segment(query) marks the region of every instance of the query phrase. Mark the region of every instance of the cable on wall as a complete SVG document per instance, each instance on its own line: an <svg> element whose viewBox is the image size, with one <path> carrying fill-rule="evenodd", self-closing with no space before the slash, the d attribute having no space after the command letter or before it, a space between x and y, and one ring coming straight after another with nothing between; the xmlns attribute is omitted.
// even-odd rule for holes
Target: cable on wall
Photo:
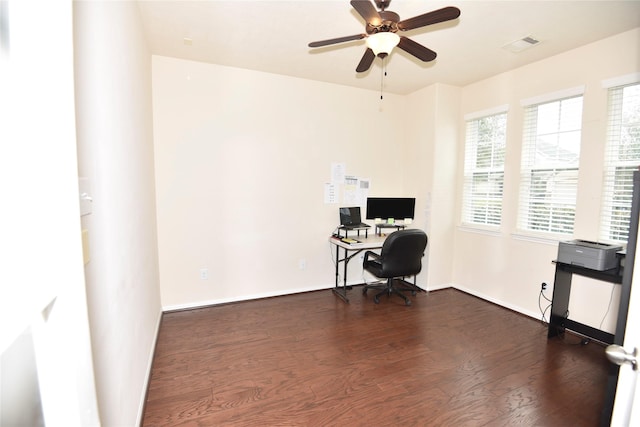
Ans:
<svg viewBox="0 0 640 427"><path fill-rule="evenodd" d="M613 299L613 295L615 287L615 285L613 284L611 284L611 289L609 302L607 308L607 309L600 323L599 328L601 330L602 330L602 326L610 310L612 301Z"/></svg>

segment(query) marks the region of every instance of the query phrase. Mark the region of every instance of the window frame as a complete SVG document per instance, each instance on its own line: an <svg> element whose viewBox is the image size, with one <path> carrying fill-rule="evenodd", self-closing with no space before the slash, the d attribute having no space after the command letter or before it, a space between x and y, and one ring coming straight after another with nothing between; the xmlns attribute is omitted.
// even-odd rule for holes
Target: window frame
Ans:
<svg viewBox="0 0 640 427"><path fill-rule="evenodd" d="M519 197L517 223L518 233L537 236L553 236L557 238L572 236L574 231L577 202L579 166L582 137L584 106L583 87L580 87L523 101L524 113ZM567 108L572 108L571 103L579 101L579 111L574 111L572 115L566 116ZM552 130L540 131L552 124L556 126ZM558 113L551 114L555 106Z"/></svg>
<svg viewBox="0 0 640 427"><path fill-rule="evenodd" d="M492 109L465 115L465 145L463 187L461 215L461 226L487 230L499 230L502 224L502 217L504 194L504 182L508 119L508 105L504 105ZM498 134L484 133L479 129L488 121L502 121ZM481 145L487 150L482 158L478 158ZM483 140L483 135L490 137ZM485 187L482 191L478 191L481 187ZM484 161L484 165L477 164Z"/></svg>
<svg viewBox="0 0 640 427"><path fill-rule="evenodd" d="M640 115L637 111L633 122L625 123L624 114L625 91L630 89L634 91L626 101L640 103L640 79L631 79L631 81L613 80L610 85L603 85L607 90L607 132L604 162L603 186L599 230L599 238L605 242L626 243L628 239L633 187L633 171L640 169L640 134L629 136L632 140L627 143L621 142L624 137L624 130L632 128L636 133L640 131ZM631 158L621 158L620 151L625 145L629 148L626 152Z"/></svg>

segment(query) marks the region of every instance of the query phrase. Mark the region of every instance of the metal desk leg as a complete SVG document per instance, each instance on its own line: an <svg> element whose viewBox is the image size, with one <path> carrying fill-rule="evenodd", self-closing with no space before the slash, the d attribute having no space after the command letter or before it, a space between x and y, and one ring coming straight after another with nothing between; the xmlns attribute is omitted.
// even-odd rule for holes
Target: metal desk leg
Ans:
<svg viewBox="0 0 640 427"><path fill-rule="evenodd" d="M548 330L548 338L563 334L565 329L564 323L567 316L571 290L572 274L571 272L564 271L558 266L556 266L551 312Z"/></svg>
<svg viewBox="0 0 640 427"><path fill-rule="evenodd" d="M349 300L346 293L347 289L346 284L347 258L347 251L345 248L345 258L341 261L344 262L344 268L343 285L341 288L339 285L339 270L340 256L339 258L340 247L336 245L336 252L335 285L332 290L334 294L335 294L348 304Z"/></svg>

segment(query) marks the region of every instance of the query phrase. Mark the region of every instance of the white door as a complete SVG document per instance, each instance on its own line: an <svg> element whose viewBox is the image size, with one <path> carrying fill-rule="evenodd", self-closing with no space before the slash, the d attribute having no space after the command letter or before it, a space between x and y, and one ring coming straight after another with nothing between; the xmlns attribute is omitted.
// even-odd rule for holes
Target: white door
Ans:
<svg viewBox="0 0 640 427"><path fill-rule="evenodd" d="M637 370L635 370L631 363L623 363L620 367L617 387L611 422L612 427L640 426L640 382L638 378L640 371L640 366L636 363ZM634 279L632 282L624 344L623 350L627 353L631 353L636 351L636 358L639 357L640 347L640 257L636 249L636 254L634 264Z"/></svg>

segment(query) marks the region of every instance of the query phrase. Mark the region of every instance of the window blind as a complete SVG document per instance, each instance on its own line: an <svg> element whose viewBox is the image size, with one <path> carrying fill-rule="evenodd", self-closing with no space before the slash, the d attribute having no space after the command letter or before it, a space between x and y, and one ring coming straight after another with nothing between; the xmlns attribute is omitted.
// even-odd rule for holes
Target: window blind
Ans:
<svg viewBox="0 0 640 427"><path fill-rule="evenodd" d="M464 184L462 222L469 225L480 225L492 227L498 227L501 222L504 175L504 167L506 140L506 132L507 114L504 112L466 121Z"/></svg>
<svg viewBox="0 0 640 427"><path fill-rule="evenodd" d="M518 221L518 228L523 231L546 233L572 234L574 225L581 137L582 109L582 95L528 106L525 111L521 168L521 179Z"/></svg>
<svg viewBox="0 0 640 427"><path fill-rule="evenodd" d="M605 154L605 163L603 203L601 214L601 222L600 239L624 242L628 240L633 180L633 171L638 169L640 165L640 83L610 88L608 92L608 119L607 142Z"/></svg>

